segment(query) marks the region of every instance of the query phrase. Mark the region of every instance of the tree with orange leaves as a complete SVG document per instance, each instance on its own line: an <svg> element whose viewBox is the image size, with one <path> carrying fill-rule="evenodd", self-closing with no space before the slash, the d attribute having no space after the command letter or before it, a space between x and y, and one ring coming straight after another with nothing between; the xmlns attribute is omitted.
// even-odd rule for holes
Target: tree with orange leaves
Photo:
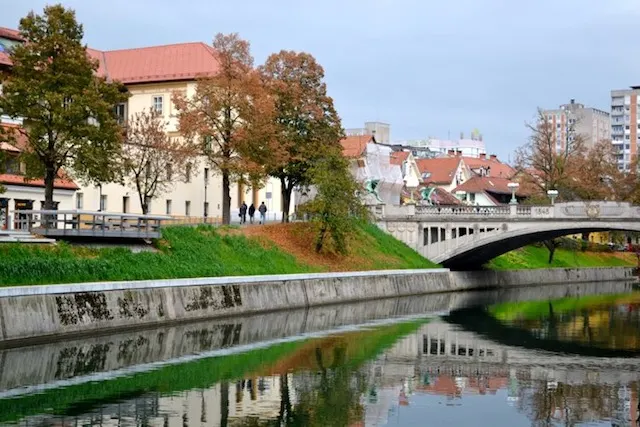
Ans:
<svg viewBox="0 0 640 427"><path fill-rule="evenodd" d="M173 97L178 113L180 131L187 140L197 141L214 170L222 175L223 202L223 224L230 224L230 184L235 181L245 182L249 180L256 182L264 173L263 161L274 151L271 127L274 110L274 104L263 84L259 74L254 68L249 43L235 34L217 34L213 42L214 52L219 64L219 70L216 74L199 78L193 96L188 96L184 93L176 93Z"/></svg>
<svg viewBox="0 0 640 427"><path fill-rule="evenodd" d="M165 131L165 123L162 119L162 115L154 111L143 111L132 116L127 125L127 130L122 152L124 173L130 184L138 194L141 207L144 214L148 214L150 202L171 189L175 182L187 182L197 159L199 151L193 144L181 138L170 138Z"/></svg>
<svg viewBox="0 0 640 427"><path fill-rule="evenodd" d="M311 178L309 171L330 148L338 147L343 134L340 119L334 107L332 98L328 96L322 67L311 54L284 50L276 54L271 55L260 69L265 82L275 100L276 106L276 114L274 118L275 134L279 149L270 156L267 165L268 174L281 180L281 191L283 202L283 223L288 220L292 192L296 187L310 184Z"/></svg>

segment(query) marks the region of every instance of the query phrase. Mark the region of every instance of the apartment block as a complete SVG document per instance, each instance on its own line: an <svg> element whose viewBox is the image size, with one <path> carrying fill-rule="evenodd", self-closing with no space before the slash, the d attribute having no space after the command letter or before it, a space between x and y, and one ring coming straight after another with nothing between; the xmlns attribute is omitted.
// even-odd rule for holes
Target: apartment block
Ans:
<svg viewBox="0 0 640 427"><path fill-rule="evenodd" d="M588 147L593 147L597 142L611 139L611 132L610 115L605 111L586 106L571 99L569 103L560 105L558 109L542 110L545 116L555 130L555 138L556 150L559 151L566 149L567 143L571 141L578 135L582 136Z"/></svg>
<svg viewBox="0 0 640 427"><path fill-rule="evenodd" d="M640 101L640 86L633 86L628 89L618 90L611 91L611 136L612 142L618 154L617 155L618 168L621 170L629 170L631 163L636 156L638 151L638 137L640 126L640 113L638 108Z"/></svg>

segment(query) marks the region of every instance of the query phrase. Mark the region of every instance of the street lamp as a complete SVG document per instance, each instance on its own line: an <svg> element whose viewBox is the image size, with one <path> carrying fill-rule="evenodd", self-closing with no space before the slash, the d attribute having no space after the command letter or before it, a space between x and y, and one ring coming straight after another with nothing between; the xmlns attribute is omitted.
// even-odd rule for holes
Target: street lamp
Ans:
<svg viewBox="0 0 640 427"><path fill-rule="evenodd" d="M462 190L459 190L455 192L456 196L458 196L460 200L464 203L466 203L466 191Z"/></svg>
<svg viewBox="0 0 640 427"><path fill-rule="evenodd" d="M555 199L556 199L558 195L558 191L553 189L547 191L547 194L551 201L551 205L554 205Z"/></svg>
<svg viewBox="0 0 640 427"><path fill-rule="evenodd" d="M515 182L511 182L507 184L508 188L511 190L512 196L510 201L509 204L515 205L517 204L517 200L515 195L516 191L519 187L519 183Z"/></svg>

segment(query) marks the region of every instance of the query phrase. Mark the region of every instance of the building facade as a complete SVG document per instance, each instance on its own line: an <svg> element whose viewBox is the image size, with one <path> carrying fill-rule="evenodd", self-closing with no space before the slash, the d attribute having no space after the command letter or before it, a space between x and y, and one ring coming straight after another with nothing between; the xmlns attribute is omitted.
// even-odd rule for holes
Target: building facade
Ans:
<svg viewBox="0 0 640 427"><path fill-rule="evenodd" d="M486 147L482 135L478 130L474 130L467 138L464 133L460 133L460 138L456 140L431 138L412 140L398 141L393 143L411 149L414 154L419 157L425 157L425 149L429 151L428 156L432 156L445 155L451 151L461 152L463 156L470 157L479 157L486 154Z"/></svg>
<svg viewBox="0 0 640 427"><path fill-rule="evenodd" d="M611 140L617 152L617 160L619 170L628 171L638 152L638 137L640 126L639 114L638 107L640 90L640 86L634 86L628 89L618 90L611 91Z"/></svg>
<svg viewBox="0 0 640 427"><path fill-rule="evenodd" d="M375 137L376 141L380 144L390 144L390 125L382 122L375 121L373 122L365 122L364 127L362 128L353 128L345 129L345 136L360 136L371 135Z"/></svg>
<svg viewBox="0 0 640 427"><path fill-rule="evenodd" d="M170 45L108 51L88 49L88 54L100 64L96 73L112 81L118 81L124 84L129 94L128 101L116 106L116 113L123 124L135 114L153 109L161 113L166 125L166 132L170 137L180 138L177 110L173 102L173 93L180 92L190 95L196 92L197 77L214 74L219 69L213 48L205 43L181 43ZM174 182L172 190L151 200L149 213L166 215L193 220L222 217L222 181L204 156L194 162L192 170L185 182ZM138 194L131 183L119 184L85 185L80 184L72 190L68 185L63 193L54 193L54 201L58 202L59 209L74 209L94 211L141 213L142 209ZM231 190L231 203L232 221L238 219L238 210L243 201L258 206L262 201L266 204L269 218L279 218L282 202L279 181L269 178L262 188L253 188L233 183ZM19 43L21 39L15 30L0 28L0 43L10 49L9 42ZM11 65L8 54L0 49L0 65L9 69ZM22 196L13 197L14 188L5 186L8 190L1 197L22 200ZM44 198L42 187L30 187L30 192L39 191L43 195L34 195L31 200L36 201ZM4 124L21 125L20 121L2 117ZM7 210L20 208L9 204ZM33 209L39 209L40 205L34 204Z"/></svg>
<svg viewBox="0 0 640 427"><path fill-rule="evenodd" d="M543 110L543 113L555 131L555 147L557 151L561 151L567 148L567 141L571 141L577 135L581 135L588 147L592 147L600 141L611 139L611 131L610 116L607 112L578 103L572 98L569 103L560 105L558 109Z"/></svg>

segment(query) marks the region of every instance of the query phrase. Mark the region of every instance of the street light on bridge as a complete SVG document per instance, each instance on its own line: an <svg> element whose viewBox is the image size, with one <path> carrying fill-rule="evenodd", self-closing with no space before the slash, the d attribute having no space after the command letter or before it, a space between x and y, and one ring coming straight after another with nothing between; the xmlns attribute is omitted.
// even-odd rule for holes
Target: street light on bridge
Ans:
<svg viewBox="0 0 640 427"><path fill-rule="evenodd" d="M556 199L558 195L558 191L553 189L547 191L547 194L551 201L551 205L554 205L555 199Z"/></svg>
<svg viewBox="0 0 640 427"><path fill-rule="evenodd" d="M512 197L509 203L513 205L517 204L516 194L515 196L516 191L519 187L519 183L515 182L509 182L507 185L510 190L511 190L512 196Z"/></svg>

